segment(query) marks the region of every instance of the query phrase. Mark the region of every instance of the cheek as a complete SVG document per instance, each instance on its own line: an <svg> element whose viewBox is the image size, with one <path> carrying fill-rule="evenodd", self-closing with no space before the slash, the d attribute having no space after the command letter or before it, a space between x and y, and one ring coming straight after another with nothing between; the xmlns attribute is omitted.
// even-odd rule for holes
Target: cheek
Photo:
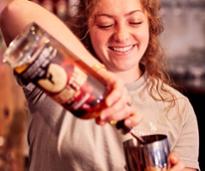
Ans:
<svg viewBox="0 0 205 171"><path fill-rule="evenodd" d="M150 37L149 25L148 22L144 29L145 30L147 31L144 31L144 36L147 41L148 44Z"/></svg>
<svg viewBox="0 0 205 171"><path fill-rule="evenodd" d="M90 37L92 44L93 47L97 55L100 56L105 53L107 47L107 43L109 38L108 38L107 34L104 33L98 30L93 30L91 31L90 32Z"/></svg>
<svg viewBox="0 0 205 171"><path fill-rule="evenodd" d="M141 28L140 32L138 32L138 36L141 41L141 43L145 46L147 46L148 45L150 36L148 27L145 27Z"/></svg>
<svg viewBox="0 0 205 171"><path fill-rule="evenodd" d="M107 39L106 40L106 35L99 31L95 30L94 30L90 32L90 37L93 44L94 45L101 46L105 44Z"/></svg>
<svg viewBox="0 0 205 171"><path fill-rule="evenodd" d="M149 43L149 32L147 32L147 33L143 35L144 43L147 47Z"/></svg>
<svg viewBox="0 0 205 171"><path fill-rule="evenodd" d="M91 34L90 37L93 48L96 54L99 56L99 49L101 48L98 48L102 45L100 45L101 43L100 44L101 41L98 36L94 35L96 34Z"/></svg>

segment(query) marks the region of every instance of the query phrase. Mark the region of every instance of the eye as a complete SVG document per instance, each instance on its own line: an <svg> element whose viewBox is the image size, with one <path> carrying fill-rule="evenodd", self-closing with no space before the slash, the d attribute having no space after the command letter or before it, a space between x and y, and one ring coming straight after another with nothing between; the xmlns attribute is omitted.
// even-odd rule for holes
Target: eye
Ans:
<svg viewBox="0 0 205 171"><path fill-rule="evenodd" d="M112 27L114 25L112 24L97 24L97 27L101 29L108 29Z"/></svg>
<svg viewBox="0 0 205 171"><path fill-rule="evenodd" d="M143 22L141 21L130 21L129 24L135 26L141 25Z"/></svg>

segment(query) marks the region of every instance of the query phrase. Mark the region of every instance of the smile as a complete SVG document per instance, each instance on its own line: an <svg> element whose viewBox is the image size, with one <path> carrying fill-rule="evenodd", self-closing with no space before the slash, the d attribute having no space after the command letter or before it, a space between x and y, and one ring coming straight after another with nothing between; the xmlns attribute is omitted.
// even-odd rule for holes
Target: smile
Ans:
<svg viewBox="0 0 205 171"><path fill-rule="evenodd" d="M129 51L136 45L128 45L130 46L122 47L108 47L112 50L118 52L123 52L124 53Z"/></svg>

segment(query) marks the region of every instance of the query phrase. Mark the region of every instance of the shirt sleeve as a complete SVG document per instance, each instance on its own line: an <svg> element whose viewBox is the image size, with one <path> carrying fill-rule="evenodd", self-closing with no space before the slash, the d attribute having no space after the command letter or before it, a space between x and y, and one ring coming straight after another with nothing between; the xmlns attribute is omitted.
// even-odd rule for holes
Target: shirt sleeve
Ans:
<svg viewBox="0 0 205 171"><path fill-rule="evenodd" d="M186 167L194 168L200 170L199 165L198 159L199 151L199 136L197 119L195 113L191 104L187 98L179 105L183 108L182 109L180 115L183 117L182 120L181 130L179 138L177 143L173 150L173 152L177 154L182 162L184 163Z"/></svg>

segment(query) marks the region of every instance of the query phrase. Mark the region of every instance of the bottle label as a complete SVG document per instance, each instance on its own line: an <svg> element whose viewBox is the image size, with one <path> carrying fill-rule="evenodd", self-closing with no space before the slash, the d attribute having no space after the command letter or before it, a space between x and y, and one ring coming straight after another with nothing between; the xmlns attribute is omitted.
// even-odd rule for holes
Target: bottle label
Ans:
<svg viewBox="0 0 205 171"><path fill-rule="evenodd" d="M34 86L33 91L29 91L29 96L31 100L35 99L35 104L44 92L68 110L74 115L83 119L86 119L98 117L101 110L105 106L104 99L109 92L106 80L94 70L85 63L74 54L67 49L59 42L36 24L34 22L28 29L16 38L6 52L4 58L4 62L8 62L13 68L19 82L20 83L27 88L30 85ZM40 91L34 91L41 88L42 92L38 93Z"/></svg>
<svg viewBox="0 0 205 171"><path fill-rule="evenodd" d="M88 78L87 74L83 72L80 68L73 63L69 61L65 60L65 58L62 53L61 53L56 49L52 47L48 42L43 47L38 49L33 55L36 55L35 60L29 65L25 65L15 70L23 84L28 84L26 83L32 82L37 85L41 88L59 103L65 105L71 105L72 103L72 108L76 110L82 106L84 102L88 100L89 94L85 95L81 89L86 82L87 78ZM72 102L75 101L75 103Z"/></svg>

